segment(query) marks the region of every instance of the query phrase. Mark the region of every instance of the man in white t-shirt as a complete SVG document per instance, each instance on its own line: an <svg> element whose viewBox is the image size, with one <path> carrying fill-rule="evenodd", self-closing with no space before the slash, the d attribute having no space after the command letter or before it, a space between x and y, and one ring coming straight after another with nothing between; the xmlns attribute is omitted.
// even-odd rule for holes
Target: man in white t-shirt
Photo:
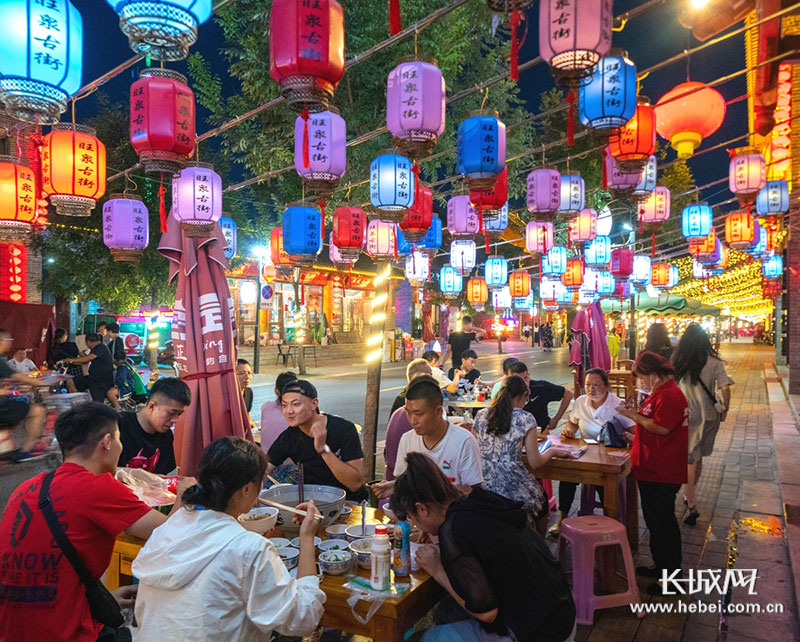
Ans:
<svg viewBox="0 0 800 642"><path fill-rule="evenodd" d="M17 348L12 359L8 360L8 364L16 373L23 374L28 374L34 372L38 372L38 369L33 361L27 357L27 350L24 348Z"/></svg>
<svg viewBox="0 0 800 642"><path fill-rule="evenodd" d="M439 355L436 351L430 350L423 353L422 357L429 365L431 369L431 375L437 382L440 388L452 394L457 394L461 376L461 370L456 370L452 380L437 366L439 359Z"/></svg>
<svg viewBox="0 0 800 642"><path fill-rule="evenodd" d="M410 452L420 452L426 454L437 464L452 483L458 486L476 487L483 483L481 460L478 445L473 435L468 431L448 422L442 415L442 398L438 383L433 377L421 375L414 378L407 387L405 409L412 429L401 436L393 476L398 476L406 471L406 455ZM385 481L374 485L373 490L378 498L388 497L393 492L394 482Z"/></svg>

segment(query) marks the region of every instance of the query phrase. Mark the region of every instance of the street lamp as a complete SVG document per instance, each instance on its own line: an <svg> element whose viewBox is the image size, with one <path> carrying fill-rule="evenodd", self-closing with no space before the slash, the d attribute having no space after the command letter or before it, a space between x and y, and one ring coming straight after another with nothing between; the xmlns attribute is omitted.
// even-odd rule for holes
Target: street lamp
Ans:
<svg viewBox="0 0 800 642"><path fill-rule="evenodd" d="M268 255L269 249L262 246L255 246L251 251L258 259L257 277L255 319L255 332L254 355L253 372L258 375L260 368L260 316L261 294L262 285L261 280L264 257Z"/></svg>

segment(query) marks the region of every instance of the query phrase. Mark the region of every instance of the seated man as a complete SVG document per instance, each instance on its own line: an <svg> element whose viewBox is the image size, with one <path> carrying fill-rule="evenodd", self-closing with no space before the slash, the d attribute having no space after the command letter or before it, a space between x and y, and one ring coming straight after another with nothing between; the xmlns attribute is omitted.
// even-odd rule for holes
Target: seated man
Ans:
<svg viewBox="0 0 800 642"><path fill-rule="evenodd" d="M99 578L109 566L116 537L123 531L135 537L148 538L154 529L166 521L167 516L148 507L129 488L112 477L122 448L117 431L117 413L102 404L89 402L66 412L56 419L55 434L63 453L64 463L51 473L42 473L26 481L13 491L0 522L0 535L4 555L30 561L25 569L11 563L0 565L0 639L18 642L96 642L103 626L92 618L85 588L76 572L58 545L39 505L43 485L49 487L48 497L59 524L94 578ZM192 478L179 483L173 513L180 508L182 491L195 482Z"/></svg>
<svg viewBox="0 0 800 642"><path fill-rule="evenodd" d="M524 410L532 414L541 430L541 435L547 435L549 431L555 429L566 411L574 395L571 390L544 380L531 380L528 369L524 362L519 361L509 366L509 373L519 375L528 383L530 390L529 402L524 406ZM554 417L549 417L549 402L562 401Z"/></svg>
<svg viewBox="0 0 800 642"><path fill-rule="evenodd" d="M8 395L8 389L0 388L0 427L7 429L13 428L19 424L24 422L25 434L24 442L9 446L3 454L4 458L19 459L22 453L26 453L34 448L42 434L45 424L46 414L43 406L36 404L31 404L25 397ZM7 382L26 385L37 385L41 383L26 374L16 372L9 366L9 362L5 356L12 346L13 339L5 329L0 329L0 383Z"/></svg>
<svg viewBox="0 0 800 642"><path fill-rule="evenodd" d="M139 412L122 412L119 417L120 440L123 447L117 464L122 467L128 466L132 459L139 457L151 459L155 462L144 467L151 472L163 475L170 475L175 470L176 464L173 446L173 428L177 419L191 403L191 396L188 384L177 378L161 378L152 385L146 405Z"/></svg>
<svg viewBox="0 0 800 642"><path fill-rule="evenodd" d="M276 398L273 400L265 402L261 407L261 448L266 453L274 441L287 426L285 418L283 414L281 400L281 391L289 382L297 380L298 376L293 372L287 371L281 373L276 377L274 390Z"/></svg>
<svg viewBox="0 0 800 642"><path fill-rule="evenodd" d="M85 336L86 344L91 352L87 355L72 359L68 358L62 361L68 365L74 364L78 365L89 364L88 375L79 375L67 381L68 387L70 393L89 391L93 401L102 403L106 398L108 392L113 386L113 361L111 353L98 333L90 333Z"/></svg>
<svg viewBox="0 0 800 642"><path fill-rule="evenodd" d="M248 361L241 358L237 360L237 368L236 373L242 392L248 414L251 412L253 404L253 391L250 385L253 376L252 369Z"/></svg>
<svg viewBox="0 0 800 642"><path fill-rule="evenodd" d="M268 450L269 464L268 473L288 458L298 465L303 463L304 483L339 487L346 491L348 500L355 501L367 500L368 496L363 477L363 453L356 428L354 424L338 416L318 413L319 402L317 390L309 381L295 380L286 384L281 392L282 410L288 426L277 438Z"/></svg>
<svg viewBox="0 0 800 642"><path fill-rule="evenodd" d="M410 382L415 375L420 374L432 375L432 369L426 360L421 358L411 360L406 369L406 374L407 382ZM404 407L405 401L405 396L407 388L404 388L396 397L390 410L390 418L398 408Z"/></svg>
<svg viewBox="0 0 800 642"><path fill-rule="evenodd" d="M8 361L8 365L16 372L22 374L38 373L39 371L36 365L27 355L27 349L23 347L18 347L15 351L13 358Z"/></svg>
<svg viewBox="0 0 800 642"><path fill-rule="evenodd" d="M436 351L430 350L423 353L422 358L431 366L431 374L439 383L441 389L451 394L456 394L458 390L458 386L460 381L460 370L456 371L452 380L437 366L439 359L439 355Z"/></svg>
<svg viewBox="0 0 800 642"><path fill-rule="evenodd" d="M459 377L458 395L463 395L468 389L467 383L473 386L479 380L481 373L476 367L478 356L476 352L470 348L462 352L461 357L461 364L460 371L452 367L448 373L449 378L452 379Z"/></svg>

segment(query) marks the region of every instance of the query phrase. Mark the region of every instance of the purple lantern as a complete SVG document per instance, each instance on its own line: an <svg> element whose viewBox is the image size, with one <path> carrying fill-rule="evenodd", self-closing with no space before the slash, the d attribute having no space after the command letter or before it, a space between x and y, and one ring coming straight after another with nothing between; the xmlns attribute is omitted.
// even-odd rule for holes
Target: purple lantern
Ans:
<svg viewBox="0 0 800 642"><path fill-rule="evenodd" d="M402 63L389 73L387 91L387 124L397 146L403 153L413 158L422 158L430 155L439 137L444 132L446 95L445 84L441 70L433 63L414 60Z"/></svg>
<svg viewBox="0 0 800 642"><path fill-rule="evenodd" d="M103 241L110 250L115 262L136 262L143 255L143 250L147 247L149 238L149 218L148 211L139 196L134 194L112 194L104 205L103 210Z"/></svg>
<svg viewBox="0 0 800 642"><path fill-rule="evenodd" d="M220 176L214 172L211 165L198 163L183 169L173 178L172 187L173 193L172 202L173 216L179 223L185 235L189 237L202 237L210 235L216 222L222 217L222 185Z"/></svg>
<svg viewBox="0 0 800 642"><path fill-rule="evenodd" d="M640 181L641 176L641 172L637 171L632 173L623 171L607 147L604 151L604 174L607 183L606 187L614 198L620 198L633 193Z"/></svg>
<svg viewBox="0 0 800 642"><path fill-rule="evenodd" d="M329 194L336 188L346 169L346 124L339 114L331 109L327 111L308 114L306 119L303 115L297 117L295 124L295 136L294 159L296 171L303 180L308 191L320 194Z"/></svg>
<svg viewBox="0 0 800 642"><path fill-rule="evenodd" d="M561 194L561 174L555 169L542 168L534 170L527 175L527 208L534 218L551 218L559 211Z"/></svg>
<svg viewBox="0 0 800 642"><path fill-rule="evenodd" d="M454 196L448 201L447 218L447 226L449 233L455 237L469 237L479 232L479 220L477 212L471 204L469 195Z"/></svg>

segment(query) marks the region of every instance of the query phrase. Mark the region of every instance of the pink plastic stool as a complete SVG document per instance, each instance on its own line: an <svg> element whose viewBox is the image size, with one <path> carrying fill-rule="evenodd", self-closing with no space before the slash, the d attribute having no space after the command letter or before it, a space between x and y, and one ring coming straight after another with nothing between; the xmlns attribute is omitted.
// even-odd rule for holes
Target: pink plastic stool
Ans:
<svg viewBox="0 0 800 642"><path fill-rule="evenodd" d="M572 561L573 597L576 607L578 625L593 625L594 610L622 606L640 602L633 561L624 525L614 519L596 515L563 519L561 526L558 554L559 561L563 560L566 541L572 545ZM616 572L614 555L606 555L599 571L606 585L607 580L619 575L627 581L627 591L609 595L595 595L594 590L594 580L596 548L619 546L622 552L625 575ZM638 617L642 617L644 613L638 613Z"/></svg>
<svg viewBox="0 0 800 642"><path fill-rule="evenodd" d="M597 486L589 484L581 484L580 508L578 515L582 516L593 515L596 508L603 508L603 504L597 501ZM617 502L618 512L617 520L624 524L626 521L627 510L626 495L626 481L624 480L619 483L617 488L618 498Z"/></svg>
<svg viewBox="0 0 800 642"><path fill-rule="evenodd" d="M557 500L555 496L553 491L552 480L548 479L539 480L546 495L548 499L549 512L554 512L557 508Z"/></svg>

